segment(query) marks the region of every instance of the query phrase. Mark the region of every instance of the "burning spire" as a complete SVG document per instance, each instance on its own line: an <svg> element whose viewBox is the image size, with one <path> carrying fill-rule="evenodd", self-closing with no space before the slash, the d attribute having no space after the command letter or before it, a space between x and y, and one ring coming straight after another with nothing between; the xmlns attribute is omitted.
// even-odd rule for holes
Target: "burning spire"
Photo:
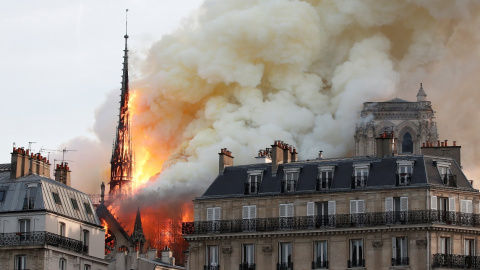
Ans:
<svg viewBox="0 0 480 270"><path fill-rule="evenodd" d="M126 21L126 27L124 55L121 94L120 109L118 125L116 131L116 136L112 153L111 162L111 172L110 189L109 194L115 197L131 194L132 190L133 160L130 124L130 114L128 105L129 101L129 90L128 67L128 53L127 42L128 38L127 29L127 19Z"/></svg>
<svg viewBox="0 0 480 270"><path fill-rule="evenodd" d="M140 209L138 207L134 225L134 229L132 234L131 237L135 247L135 249L141 251L139 252L143 252L143 246L146 240L145 237L143 230L140 213Z"/></svg>

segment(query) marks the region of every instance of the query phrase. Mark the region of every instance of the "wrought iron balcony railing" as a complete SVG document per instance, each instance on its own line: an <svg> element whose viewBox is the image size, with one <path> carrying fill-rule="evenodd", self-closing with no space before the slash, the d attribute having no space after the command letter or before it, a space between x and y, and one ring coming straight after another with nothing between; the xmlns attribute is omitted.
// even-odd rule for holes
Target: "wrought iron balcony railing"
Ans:
<svg viewBox="0 0 480 270"><path fill-rule="evenodd" d="M288 192L292 192L296 191L296 189L297 181L293 180L282 180L281 185L281 192L284 193Z"/></svg>
<svg viewBox="0 0 480 270"><path fill-rule="evenodd" d="M316 191L329 190L331 186L332 179L330 178L318 178L316 184Z"/></svg>
<svg viewBox="0 0 480 270"><path fill-rule="evenodd" d="M258 193L260 187L260 183L259 182L255 182L251 183L247 182L246 184L245 182L245 187L244 194L254 194Z"/></svg>
<svg viewBox="0 0 480 270"><path fill-rule="evenodd" d="M246 263L242 263L241 265L240 263L239 270L255 270L255 264Z"/></svg>
<svg viewBox="0 0 480 270"><path fill-rule="evenodd" d="M409 265L409 257L398 257L396 258L392 258L391 265L392 266L400 266Z"/></svg>
<svg viewBox="0 0 480 270"><path fill-rule="evenodd" d="M452 212L437 210L409 210L411 211L393 212L378 212L355 214L344 214L313 216L282 217L270 218L244 219L228 220L184 222L182 225L182 232L184 235L217 233L233 233L250 232L254 231L259 232L290 230L304 230L338 228L362 227L385 226L411 224L441 223L450 225L474 227L480 227L480 214L469 214L458 212Z"/></svg>
<svg viewBox="0 0 480 270"><path fill-rule="evenodd" d="M480 256L457 255L451 254L433 254L433 263L432 267L436 268L437 267L448 268L471 269L480 269Z"/></svg>
<svg viewBox="0 0 480 270"><path fill-rule="evenodd" d="M355 260L348 260L348 268L363 267L365 267L365 260L361 259L357 259Z"/></svg>
<svg viewBox="0 0 480 270"><path fill-rule="evenodd" d="M367 184L367 182L368 176L352 176L351 187L352 189L365 187Z"/></svg>
<svg viewBox="0 0 480 270"><path fill-rule="evenodd" d="M82 241L77 240L55 234L48 232L20 232L16 233L4 233L0 234L0 246L19 246L40 245L44 245L46 244L77 252L82 252L83 248L83 244Z"/></svg>
<svg viewBox="0 0 480 270"><path fill-rule="evenodd" d="M328 261L313 261L312 264L312 269L324 269L328 268Z"/></svg>
<svg viewBox="0 0 480 270"><path fill-rule="evenodd" d="M293 270L293 262L285 262L283 263L277 263L277 270Z"/></svg>
<svg viewBox="0 0 480 270"><path fill-rule="evenodd" d="M220 266L218 265L204 265L204 270L219 270L220 268Z"/></svg>

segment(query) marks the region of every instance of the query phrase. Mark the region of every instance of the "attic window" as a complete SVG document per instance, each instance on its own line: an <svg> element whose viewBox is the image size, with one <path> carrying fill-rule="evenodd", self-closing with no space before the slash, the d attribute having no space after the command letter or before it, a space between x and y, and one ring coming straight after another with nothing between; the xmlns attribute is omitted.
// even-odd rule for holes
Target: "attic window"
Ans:
<svg viewBox="0 0 480 270"><path fill-rule="evenodd" d="M284 178L282 182L282 192L293 192L296 190L297 180L298 182L300 168L285 168L284 171Z"/></svg>
<svg viewBox="0 0 480 270"><path fill-rule="evenodd" d="M452 187L456 187L456 175L454 175L452 174L450 169L451 163L443 161L436 161L436 165L440 175L441 179L442 180L444 185Z"/></svg>
<svg viewBox="0 0 480 270"><path fill-rule="evenodd" d="M92 214L93 214L92 210L89 204L88 203L84 203L84 205L86 213L91 215Z"/></svg>
<svg viewBox="0 0 480 270"><path fill-rule="evenodd" d="M365 187L367 183L369 172L370 163L359 163L357 164L353 164L354 170L354 174L352 177L352 183L351 187L354 188L361 187Z"/></svg>
<svg viewBox="0 0 480 270"><path fill-rule="evenodd" d="M396 185L409 185L411 181L412 171L413 173L413 167L414 161L412 160L397 160L397 172Z"/></svg>
<svg viewBox="0 0 480 270"><path fill-rule="evenodd" d="M53 197L56 204L62 205L60 197L58 193L54 192L52 192Z"/></svg>
<svg viewBox="0 0 480 270"><path fill-rule="evenodd" d="M79 207L77 202L76 199L72 198L71 197L71 201L73 209L78 210L79 210Z"/></svg>
<svg viewBox="0 0 480 270"><path fill-rule="evenodd" d="M317 186L316 190L318 191L322 190L326 190L330 189L332 181L335 168L335 166L319 166L318 168L319 174L318 172L317 182Z"/></svg>
<svg viewBox="0 0 480 270"><path fill-rule="evenodd" d="M263 174L263 170L252 170L247 172L248 174L247 182L245 184L245 194L253 194L258 193L262 179Z"/></svg>
<svg viewBox="0 0 480 270"><path fill-rule="evenodd" d="M3 202L5 200L6 194L6 190L0 190L0 202Z"/></svg>

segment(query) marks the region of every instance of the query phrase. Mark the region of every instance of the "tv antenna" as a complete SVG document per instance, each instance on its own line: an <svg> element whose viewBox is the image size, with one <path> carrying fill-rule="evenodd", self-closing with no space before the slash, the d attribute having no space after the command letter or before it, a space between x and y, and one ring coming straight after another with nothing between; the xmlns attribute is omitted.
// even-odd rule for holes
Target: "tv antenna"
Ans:
<svg viewBox="0 0 480 270"><path fill-rule="evenodd" d="M50 153L56 152L60 152L62 150L55 150L42 148L44 147L42 146L39 151L40 152L46 152L47 154L47 159L50 160L49 157Z"/></svg>
<svg viewBox="0 0 480 270"><path fill-rule="evenodd" d="M62 151L63 153L62 158L62 162L63 162L66 160L64 159L66 152L78 151L76 150L72 150L68 149L65 147Z"/></svg>
<svg viewBox="0 0 480 270"><path fill-rule="evenodd" d="M29 152L31 152L31 148L32 144L37 143L35 142L28 142L29 146L28 148Z"/></svg>

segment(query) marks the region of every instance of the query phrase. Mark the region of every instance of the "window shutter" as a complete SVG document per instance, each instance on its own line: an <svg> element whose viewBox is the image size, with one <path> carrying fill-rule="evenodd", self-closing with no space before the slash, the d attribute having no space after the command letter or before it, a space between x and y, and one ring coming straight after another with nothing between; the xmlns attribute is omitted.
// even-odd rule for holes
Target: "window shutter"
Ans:
<svg viewBox="0 0 480 270"><path fill-rule="evenodd" d="M220 207L215 207L214 210L214 220L220 220Z"/></svg>
<svg viewBox="0 0 480 270"><path fill-rule="evenodd" d="M396 238L394 237L392 237L392 258L397 258L396 253Z"/></svg>
<svg viewBox="0 0 480 270"><path fill-rule="evenodd" d="M467 213L467 200L461 200L460 205L460 212L463 213Z"/></svg>
<svg viewBox="0 0 480 270"><path fill-rule="evenodd" d="M307 202L307 216L313 216L314 214L314 202Z"/></svg>
<svg viewBox="0 0 480 270"><path fill-rule="evenodd" d="M455 206L455 198L449 198L449 211L455 212L456 211Z"/></svg>
<svg viewBox="0 0 480 270"><path fill-rule="evenodd" d="M256 217L256 205L250 205L249 210L249 218L251 219L255 219Z"/></svg>
<svg viewBox="0 0 480 270"><path fill-rule="evenodd" d="M249 219L249 206L243 206L243 214L242 212L243 219Z"/></svg>
<svg viewBox="0 0 480 270"><path fill-rule="evenodd" d="M357 212L357 201L355 200L350 200L350 214L356 214Z"/></svg>
<svg viewBox="0 0 480 270"><path fill-rule="evenodd" d="M400 211L408 211L408 197L401 197L400 200Z"/></svg>
<svg viewBox="0 0 480 270"><path fill-rule="evenodd" d="M357 213L364 213L365 208L364 205L364 200L358 200L357 202L358 210L357 208Z"/></svg>
<svg viewBox="0 0 480 270"><path fill-rule="evenodd" d="M280 204L279 207L279 217L286 217L286 204Z"/></svg>
<svg viewBox="0 0 480 270"><path fill-rule="evenodd" d="M431 196L431 210L437 210L437 196Z"/></svg>
<svg viewBox="0 0 480 270"><path fill-rule="evenodd" d="M294 215L294 210L293 203L291 204L287 204L286 211L287 217L293 217Z"/></svg>
<svg viewBox="0 0 480 270"><path fill-rule="evenodd" d="M467 213L472 214L473 212L473 204L472 200L467 200L467 209L466 207Z"/></svg>
<svg viewBox="0 0 480 270"><path fill-rule="evenodd" d="M212 212L214 212L213 208L207 208L207 221L212 221L213 219L214 213Z"/></svg>
<svg viewBox="0 0 480 270"><path fill-rule="evenodd" d="M394 211L393 210L393 197L386 197L385 200L385 208L386 212Z"/></svg>
<svg viewBox="0 0 480 270"><path fill-rule="evenodd" d="M335 215L336 213L336 202L334 201L328 201L328 215Z"/></svg>

